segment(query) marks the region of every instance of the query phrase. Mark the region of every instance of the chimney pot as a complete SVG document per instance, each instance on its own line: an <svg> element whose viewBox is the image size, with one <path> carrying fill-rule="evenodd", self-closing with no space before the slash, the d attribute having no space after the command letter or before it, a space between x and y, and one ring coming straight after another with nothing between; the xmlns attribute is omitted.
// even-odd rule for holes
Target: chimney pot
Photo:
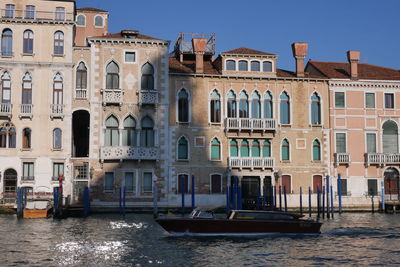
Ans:
<svg viewBox="0 0 400 267"><path fill-rule="evenodd" d="M350 76L352 80L357 80L358 78L358 64L360 57L360 51L355 50L351 50L347 52L348 63L349 61L350 65Z"/></svg>
<svg viewBox="0 0 400 267"><path fill-rule="evenodd" d="M204 54L206 50L207 44L207 39L205 38L193 38L192 41L193 50L196 56L196 73L204 73Z"/></svg>
<svg viewBox="0 0 400 267"><path fill-rule="evenodd" d="M307 55L308 43L304 42L298 42L292 44L292 51L296 61L296 76L299 77L304 77L304 60Z"/></svg>

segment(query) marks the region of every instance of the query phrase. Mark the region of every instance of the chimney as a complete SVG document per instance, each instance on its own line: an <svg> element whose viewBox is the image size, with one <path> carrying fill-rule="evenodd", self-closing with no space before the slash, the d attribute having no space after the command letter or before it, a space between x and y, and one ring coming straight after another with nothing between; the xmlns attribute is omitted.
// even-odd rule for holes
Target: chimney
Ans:
<svg viewBox="0 0 400 267"><path fill-rule="evenodd" d="M296 76L299 77L304 77L304 60L307 54L308 44L308 43L303 42L299 42L297 43L293 43L292 46L293 56L295 57L296 63Z"/></svg>
<svg viewBox="0 0 400 267"><path fill-rule="evenodd" d="M350 64L350 76L352 80L357 80L358 78L358 63L360 56L360 51L355 50L351 50L347 52L347 57Z"/></svg>
<svg viewBox="0 0 400 267"><path fill-rule="evenodd" d="M207 43L207 39L205 38L193 38L192 41L193 50L196 56L196 73L204 73L204 54L206 50Z"/></svg>

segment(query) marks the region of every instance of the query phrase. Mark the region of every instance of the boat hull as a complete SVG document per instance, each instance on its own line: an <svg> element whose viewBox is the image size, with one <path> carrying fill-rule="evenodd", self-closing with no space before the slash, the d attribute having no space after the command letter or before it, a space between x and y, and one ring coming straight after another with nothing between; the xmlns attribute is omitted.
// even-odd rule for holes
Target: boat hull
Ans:
<svg viewBox="0 0 400 267"><path fill-rule="evenodd" d="M295 234L314 233L320 233L321 223L313 221L301 220L246 220L202 219L180 218L159 218L155 220L169 233L183 233L202 234L219 235L224 234L255 235L273 233L291 233Z"/></svg>

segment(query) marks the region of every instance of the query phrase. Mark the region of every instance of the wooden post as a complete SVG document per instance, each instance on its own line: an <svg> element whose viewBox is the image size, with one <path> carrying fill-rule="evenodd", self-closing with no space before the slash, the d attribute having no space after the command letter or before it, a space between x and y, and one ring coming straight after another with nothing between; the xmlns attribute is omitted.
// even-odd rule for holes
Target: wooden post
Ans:
<svg viewBox="0 0 400 267"><path fill-rule="evenodd" d="M229 190L230 186L228 185L227 184L226 191L226 211L228 215L230 211L230 197Z"/></svg>
<svg viewBox="0 0 400 267"><path fill-rule="evenodd" d="M158 217L158 196L157 185L157 181L154 181L153 186L153 217L156 218Z"/></svg>
<svg viewBox="0 0 400 267"><path fill-rule="evenodd" d="M330 219L330 208L329 193L330 183L329 185L330 180L329 182L329 176L326 176L326 195L327 193L326 198L326 209L327 219Z"/></svg>
<svg viewBox="0 0 400 267"><path fill-rule="evenodd" d="M282 189L281 191L282 188L280 184L279 187L279 210L282 211L282 191L281 193Z"/></svg>
<svg viewBox="0 0 400 267"><path fill-rule="evenodd" d="M191 189L192 193L191 191L192 208L192 212L195 208L195 179L194 175L192 175L192 180Z"/></svg>
<svg viewBox="0 0 400 267"><path fill-rule="evenodd" d="M182 190L181 194L182 200L181 198L182 204L182 216L184 216L185 208L185 183L184 179L185 180L183 175L179 178L181 178L181 192Z"/></svg>
<svg viewBox="0 0 400 267"><path fill-rule="evenodd" d="M386 212L385 207L385 192L384 181L382 181L381 184L381 189L382 187L381 191L382 193L381 192L382 196L382 212Z"/></svg>
<svg viewBox="0 0 400 267"><path fill-rule="evenodd" d="M324 220L325 216L325 186L322 186L322 217Z"/></svg>
<svg viewBox="0 0 400 267"><path fill-rule="evenodd" d="M17 189L17 216L19 219L23 217L23 213L22 202L23 202L22 195L22 189L23 188L19 187Z"/></svg>
<svg viewBox="0 0 400 267"><path fill-rule="evenodd" d="M284 186L284 197L285 211L286 213L288 211L287 204L287 197L286 190L286 186Z"/></svg>
<svg viewBox="0 0 400 267"><path fill-rule="evenodd" d="M308 199L309 213L309 217L311 217L312 210L311 195L311 187L309 187L308 190Z"/></svg>
<svg viewBox="0 0 400 267"><path fill-rule="evenodd" d="M238 198L238 209L241 210L242 210L242 195L241 188L239 185L238 188L237 192Z"/></svg>
<svg viewBox="0 0 400 267"><path fill-rule="evenodd" d="M320 189L318 185L317 190L317 217L319 220L320 216Z"/></svg>
<svg viewBox="0 0 400 267"><path fill-rule="evenodd" d="M89 190L88 186L85 186L84 191L84 208L83 213L84 211L84 217L87 217L89 215L90 207L90 199Z"/></svg>
<svg viewBox="0 0 400 267"><path fill-rule="evenodd" d="M300 212L301 216L303 213L302 198L302 188L300 185Z"/></svg>
<svg viewBox="0 0 400 267"><path fill-rule="evenodd" d="M338 194L339 210L339 214L343 213L342 212L342 194L341 189L342 191L342 185L341 176L342 175L338 174L338 182L337 180L338 186Z"/></svg>
<svg viewBox="0 0 400 267"><path fill-rule="evenodd" d="M334 209L333 194L333 189L332 184L330 187L331 191L330 189L331 199L331 216L333 220L334 217Z"/></svg>
<svg viewBox="0 0 400 267"><path fill-rule="evenodd" d="M274 197L273 195L274 199L274 210L277 209L277 205L278 207L277 202L277 193L276 188L277 190L276 186L273 186L273 191Z"/></svg>
<svg viewBox="0 0 400 267"><path fill-rule="evenodd" d="M59 205L58 200L59 202L58 192L59 194L58 187L54 187L53 190L53 204L54 202L53 207L54 205L53 210L53 218L57 217L58 215Z"/></svg>

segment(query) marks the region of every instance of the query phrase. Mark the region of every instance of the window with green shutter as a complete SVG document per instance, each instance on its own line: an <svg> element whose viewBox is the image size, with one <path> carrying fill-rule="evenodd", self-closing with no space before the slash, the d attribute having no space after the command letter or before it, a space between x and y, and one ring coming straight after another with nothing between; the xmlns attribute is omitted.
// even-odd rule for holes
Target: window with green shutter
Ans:
<svg viewBox="0 0 400 267"><path fill-rule="evenodd" d="M318 140L314 140L313 145L313 161L320 161L321 159L321 149L320 142Z"/></svg>
<svg viewBox="0 0 400 267"><path fill-rule="evenodd" d="M338 108L344 108L345 106L345 93L343 92L335 92L335 107Z"/></svg>
<svg viewBox="0 0 400 267"><path fill-rule="evenodd" d="M241 144L240 155L242 157L249 157L249 144L247 140L243 140Z"/></svg>
<svg viewBox="0 0 400 267"><path fill-rule="evenodd" d="M211 159L214 160L220 160L221 158L220 143L217 138L214 138L211 143Z"/></svg>
<svg viewBox="0 0 400 267"><path fill-rule="evenodd" d="M289 150L289 143L287 139L285 139L282 141L281 148L282 160L288 160L290 159Z"/></svg>
<svg viewBox="0 0 400 267"><path fill-rule="evenodd" d="M258 141L256 140L254 140L252 144L252 157L260 157L260 145Z"/></svg>
<svg viewBox="0 0 400 267"><path fill-rule="evenodd" d="M373 93L366 93L365 96L365 108L375 108L375 94Z"/></svg>
<svg viewBox="0 0 400 267"><path fill-rule="evenodd" d="M178 141L178 160L187 160L188 158L188 142L186 138L182 136Z"/></svg>
<svg viewBox="0 0 400 267"><path fill-rule="evenodd" d="M336 133L336 153L346 153L346 134L344 133Z"/></svg>
<svg viewBox="0 0 400 267"><path fill-rule="evenodd" d="M238 144L236 140L231 140L230 145L230 156L233 157L238 157Z"/></svg>
<svg viewBox="0 0 400 267"><path fill-rule="evenodd" d="M367 133L366 138L367 136L367 153L376 153L376 134L374 133Z"/></svg>
<svg viewBox="0 0 400 267"><path fill-rule="evenodd" d="M267 141L264 141L263 148L263 157L271 157L271 144L269 140L265 140Z"/></svg>

